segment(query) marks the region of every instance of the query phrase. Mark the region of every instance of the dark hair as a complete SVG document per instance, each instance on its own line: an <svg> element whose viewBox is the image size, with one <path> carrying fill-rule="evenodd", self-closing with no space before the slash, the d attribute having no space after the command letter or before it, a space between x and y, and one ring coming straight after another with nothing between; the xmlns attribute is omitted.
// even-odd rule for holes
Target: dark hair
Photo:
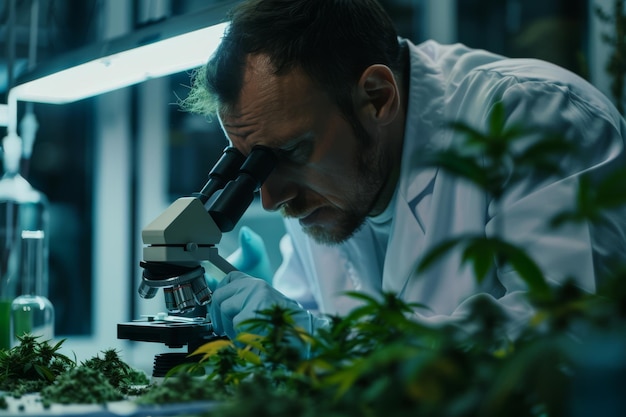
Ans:
<svg viewBox="0 0 626 417"><path fill-rule="evenodd" d="M278 76L296 67L303 69L320 88L328 93L348 119L353 118L352 90L364 70L372 64L383 64L389 66L396 74L400 73L400 49L396 30L390 17L376 0L249 0L237 6L231 13L231 22L222 42L206 66L195 75L194 86L188 100L188 109L209 113L236 103L240 92L246 55L260 53L268 55Z"/></svg>

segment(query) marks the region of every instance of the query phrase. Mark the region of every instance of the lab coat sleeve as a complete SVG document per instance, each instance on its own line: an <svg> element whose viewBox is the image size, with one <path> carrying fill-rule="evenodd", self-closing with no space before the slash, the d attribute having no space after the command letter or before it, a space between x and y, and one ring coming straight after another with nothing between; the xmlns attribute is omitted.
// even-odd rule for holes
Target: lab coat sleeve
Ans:
<svg viewBox="0 0 626 417"><path fill-rule="evenodd" d="M611 267L611 262L626 260L626 211L624 207L602 211L603 222L569 223L556 227L550 225L550 220L565 210L573 208L582 174L597 179L614 169L626 166L624 154L624 121L608 100L587 84L579 82L569 74L556 72L565 78L544 83L533 79L508 85L502 95L493 97L504 102L507 116L506 126L520 126L538 134L557 134L572 142L580 152L572 156L564 155L559 161L562 173L558 175L531 174L523 180L510 184L500 202L489 203L485 231L487 236L498 236L524 250L539 265L549 285L560 285L570 280L585 291L594 292ZM505 294L497 300L512 321L510 333L514 338L520 326L533 312L524 294L527 287L519 275L508 265L497 270L497 278L505 289ZM467 310L467 302L459 305L459 311ZM522 65L534 66L534 61L522 61ZM487 295L480 294L469 298L468 302Z"/></svg>
<svg viewBox="0 0 626 417"><path fill-rule="evenodd" d="M610 259L625 259L624 242L626 226L626 213L623 208L603 211L603 223L568 223L558 227L551 227L549 221L566 209L572 209L577 197L578 189L582 175L588 175L596 179L616 168L624 167L623 120L609 104L600 99L588 88L580 91L557 84L536 85L531 83L516 85L508 89L502 98L509 114L507 125L525 125L533 131L559 134L573 143L580 152L570 156L564 155L559 162L562 173L559 177L551 176L531 175L509 187L499 206L493 203L489 206L489 221L486 227L486 235L498 235L524 249L539 265L548 281L559 284L571 278L584 290L593 292L607 270ZM499 271L499 278L509 293L521 289L523 285L511 270L504 269ZM529 125L529 121L537 121Z"/></svg>
<svg viewBox="0 0 626 417"><path fill-rule="evenodd" d="M574 75L534 60L512 60L507 64L496 63L494 67L484 66L454 87L456 91L448 99L448 119L460 120L483 131L487 130L489 112L495 103L501 101L505 107L507 127L518 126L538 134L558 134L572 142L581 152L575 156L564 156L559 162L563 174L555 175L532 174L518 182L509 185L502 200L488 203L484 230L486 236L502 238L522 249L538 264L549 284L559 285L570 279L585 291L593 292L610 269L612 261L626 261L626 209L605 210L602 223L571 223L555 228L549 225L550 220L564 210L573 207L582 174L598 178L614 169L626 166L624 154L624 121L607 99L590 85L583 82ZM451 313L444 311L426 318L430 322L447 322L451 319L458 321L470 314L472 303L478 299L486 300L501 307L510 324L508 328L510 337L516 337L520 329L534 312L526 297L527 285L512 268L506 266L496 271L495 277L503 287L503 294L496 294L476 288L473 294L468 294ZM448 138L453 145L459 138L457 134Z"/></svg>

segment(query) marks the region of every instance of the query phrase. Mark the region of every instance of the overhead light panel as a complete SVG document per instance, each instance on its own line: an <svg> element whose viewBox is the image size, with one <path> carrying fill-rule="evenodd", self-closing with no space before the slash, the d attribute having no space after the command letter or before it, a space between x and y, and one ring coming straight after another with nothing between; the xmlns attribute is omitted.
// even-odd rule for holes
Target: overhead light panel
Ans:
<svg viewBox="0 0 626 417"><path fill-rule="evenodd" d="M15 100L59 104L72 102L151 79L195 68L205 64L220 43L228 23L225 21L226 13L232 6L234 2L227 2L219 6L206 9L198 13L173 17L161 22L143 28L128 35L102 43L75 50L38 67L18 79L11 93Z"/></svg>

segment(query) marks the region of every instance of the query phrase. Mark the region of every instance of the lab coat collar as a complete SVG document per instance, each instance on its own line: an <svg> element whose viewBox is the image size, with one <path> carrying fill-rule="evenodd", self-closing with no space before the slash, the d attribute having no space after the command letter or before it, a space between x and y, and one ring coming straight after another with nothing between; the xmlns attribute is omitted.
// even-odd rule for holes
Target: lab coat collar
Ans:
<svg viewBox="0 0 626 417"><path fill-rule="evenodd" d="M408 90L406 124L403 145L403 154L399 187L400 194L404 195L407 202L411 202L425 190L433 181L437 172L437 168L431 167L427 168L418 166L415 161L427 153L446 146L446 140L443 134L444 96L445 96L443 75L435 62L436 56L436 44L431 41L417 46L407 40L403 40L409 48L410 70L410 76Z"/></svg>
<svg viewBox="0 0 626 417"><path fill-rule="evenodd" d="M428 43L417 46L407 40L402 40L409 47L410 70L407 111L400 179L396 196L396 210L391 228L390 243L387 249L386 260L402 259L402 262L385 262L383 277L383 290L396 292L401 296L409 279L415 271L418 263L415 254L421 252L425 240L427 207L423 205L420 209L415 205L431 188L438 171L435 167L423 168L416 165L415 161L420 155L442 145L441 129L444 107L444 96L443 77L438 67L434 64L435 54L434 44ZM415 262L405 262L410 259L416 259Z"/></svg>

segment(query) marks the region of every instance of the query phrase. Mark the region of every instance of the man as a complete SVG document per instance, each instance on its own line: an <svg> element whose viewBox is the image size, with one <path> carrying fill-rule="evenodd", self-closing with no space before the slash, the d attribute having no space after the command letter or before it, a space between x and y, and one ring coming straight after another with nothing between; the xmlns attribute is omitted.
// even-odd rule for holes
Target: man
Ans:
<svg viewBox="0 0 626 417"><path fill-rule="evenodd" d="M606 98L582 79L553 65L535 60L513 60L458 44L446 46L430 41L417 45L398 37L391 21L376 0L250 0L235 9L229 30L214 57L195 77L195 85L185 105L195 112L216 113L227 137L245 155L257 144L273 148L280 162L261 188L262 205L266 210L280 210L285 217L288 234L284 262L274 278L274 287L240 272L229 274L214 291L210 312L216 331L234 337L239 323L275 303L301 310L296 316L299 324L311 331L326 323L321 313L344 314L356 305L344 292L352 290L373 294L391 290L404 300L429 306L415 311L416 318L435 323L463 318L470 303L478 297L494 302L511 319L510 334L515 336L516 326L533 313L527 302L525 282L509 266L496 267L488 278L478 283L470 267L462 266L458 250L420 274L417 268L424 255L443 241L462 234L500 236L524 249L538 263L548 282L557 285L572 277L585 291L594 291L610 260L624 257L626 213L605 213L604 223L568 225L554 230L546 223L574 202L581 173L600 174L624 164L624 121ZM512 183L496 204L492 196L458 176L419 162L424 154L457 145L464 136L448 126L453 120L486 132L490 113L498 102L504 106L505 126L520 125L534 132L558 132L583 151L584 159L563 158L560 177L531 175L524 181Z"/></svg>

